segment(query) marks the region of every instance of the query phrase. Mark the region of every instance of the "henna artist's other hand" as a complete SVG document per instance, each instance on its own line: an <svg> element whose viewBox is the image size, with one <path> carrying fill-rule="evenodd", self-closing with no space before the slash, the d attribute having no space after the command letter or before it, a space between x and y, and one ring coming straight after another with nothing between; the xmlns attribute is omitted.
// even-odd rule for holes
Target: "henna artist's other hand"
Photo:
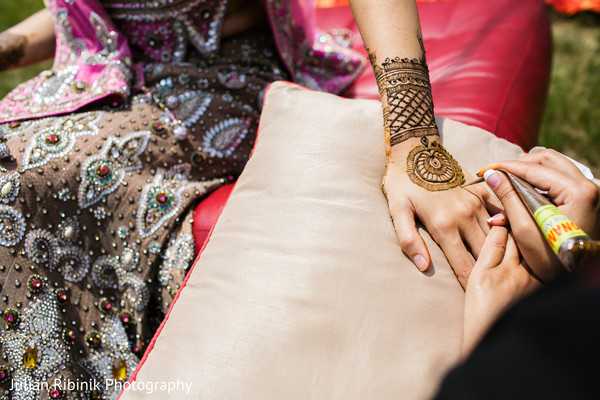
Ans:
<svg viewBox="0 0 600 400"><path fill-rule="evenodd" d="M519 252L513 239L505 227L495 226L490 231L486 239L478 259L472 271L466 287L465 296L463 355L470 353L480 339L499 315L503 311L511 304L540 285L537 281L520 262Z"/></svg>
<svg viewBox="0 0 600 400"><path fill-rule="evenodd" d="M587 178L566 158L554 150L542 150L522 157L515 161L506 161L491 165L483 170L501 168L521 178L540 190L547 191L549 199L568 217L591 237L597 239L599 235L600 225L600 194L599 187ZM520 251L532 271L544 281L549 281L564 271L542 234L505 175L498 172L486 174L488 185L502 202Z"/></svg>
<svg viewBox="0 0 600 400"><path fill-rule="evenodd" d="M415 225L416 219L420 220L433 238L442 248L460 283L464 288L473 265L468 249L477 258L489 228L486 221L489 217L485 204L492 197L484 187L470 186L469 190L458 187L462 179L460 168L454 159L442 148L430 148L431 152L422 145L409 147L399 146L394 147L388 159L386 174L383 181L383 188L387 198L390 211L401 248L421 272L427 270L431 262L428 250ZM418 152L420 147L422 158L432 157L427 161L434 163L440 173L429 175L429 180L439 182L431 185L417 176L424 176L425 172L416 170L407 172L407 160L415 157L405 154L413 149L411 154ZM461 176L451 177L454 167ZM431 190L433 187L447 190ZM409 139L415 141L419 139Z"/></svg>

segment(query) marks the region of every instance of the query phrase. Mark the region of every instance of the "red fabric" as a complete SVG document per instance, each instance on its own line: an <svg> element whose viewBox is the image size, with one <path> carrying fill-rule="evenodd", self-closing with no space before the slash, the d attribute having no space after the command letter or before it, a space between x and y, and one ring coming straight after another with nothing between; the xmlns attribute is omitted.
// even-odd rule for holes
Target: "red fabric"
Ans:
<svg viewBox="0 0 600 400"><path fill-rule="evenodd" d="M232 190L233 190L234 184L229 184L219 188L206 197L195 210L194 214L193 231L197 253L199 254L210 235L212 228L216 222L217 218L230 195Z"/></svg>
<svg viewBox="0 0 600 400"><path fill-rule="evenodd" d="M552 52L550 25L547 11L542 0L451 0L442 2L419 2L418 6L432 85L435 113L470 125L480 127L527 149L536 144L548 86ZM330 29L341 26L352 30L355 34L353 46L365 54L360 37L349 7L319 9L317 15L319 28ZM366 69L355 84L344 94L349 97L379 99L377 88L371 69Z"/></svg>
<svg viewBox="0 0 600 400"><path fill-rule="evenodd" d="M418 2L419 11L431 77L436 114L474 126L480 127L527 149L535 145L544 107L549 77L551 57L551 35L548 15L542 0L448 0L439 2ZM231 192L232 184L219 189L202 202L195 211L194 228L197 248L201 248L216 220L216 216ZM333 7L317 9L317 25L323 29L347 28L355 31L353 47L365 52L349 7ZM368 67L354 85L344 94L349 97L379 99L373 72Z"/></svg>

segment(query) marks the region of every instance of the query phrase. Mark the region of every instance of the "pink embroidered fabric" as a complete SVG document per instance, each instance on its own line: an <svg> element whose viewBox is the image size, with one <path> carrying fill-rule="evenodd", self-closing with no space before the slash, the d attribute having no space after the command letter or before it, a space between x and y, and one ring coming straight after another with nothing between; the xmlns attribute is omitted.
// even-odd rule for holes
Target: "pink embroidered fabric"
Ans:
<svg viewBox="0 0 600 400"><path fill-rule="evenodd" d="M226 0L168 0L154 1L46 0L46 5L51 11L55 22L57 49L53 68L20 85L0 102L0 123L68 113L100 100L116 103L124 102L136 89L144 85L143 69L152 63L180 64L186 61L190 50L210 59L218 50L221 25L226 8ZM350 41L344 36L318 32L314 25L314 0L265 0L264 3L274 38L281 58L293 79L302 85L317 90L339 93L348 87L360 73L366 64L365 58L350 48Z"/></svg>
<svg viewBox="0 0 600 400"><path fill-rule="evenodd" d="M0 104L0 122L5 122L72 112L94 101L105 99L122 102L130 93L131 71L131 55L125 37L116 31L104 9L97 1L82 1L46 0L47 7L51 10L56 28L56 53L53 68L20 85L5 97Z"/></svg>

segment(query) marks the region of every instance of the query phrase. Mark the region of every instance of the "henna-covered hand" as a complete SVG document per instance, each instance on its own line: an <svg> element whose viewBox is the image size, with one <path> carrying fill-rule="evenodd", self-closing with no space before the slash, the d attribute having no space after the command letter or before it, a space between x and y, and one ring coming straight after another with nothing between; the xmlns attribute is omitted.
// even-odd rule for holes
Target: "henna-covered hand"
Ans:
<svg viewBox="0 0 600 400"><path fill-rule="evenodd" d="M378 65L375 52L368 52L373 67L382 99L387 150L387 167L382 186L386 196L400 245L416 266L423 271L429 268L430 258L426 245L416 229L415 220L420 220L445 253L461 284L465 286L473 264L469 250L477 257L488 232L486 203L493 201L487 191L480 187L465 189L459 187L465 180L461 167L451 155L441 145L433 111L433 103L428 71L424 56L420 59L390 58ZM499 205L491 203L490 208L497 210Z"/></svg>
<svg viewBox="0 0 600 400"><path fill-rule="evenodd" d="M13 34L8 32L4 32L0 34L0 72L14 66L18 65L20 60L24 57L27 43L27 38L22 35Z"/></svg>

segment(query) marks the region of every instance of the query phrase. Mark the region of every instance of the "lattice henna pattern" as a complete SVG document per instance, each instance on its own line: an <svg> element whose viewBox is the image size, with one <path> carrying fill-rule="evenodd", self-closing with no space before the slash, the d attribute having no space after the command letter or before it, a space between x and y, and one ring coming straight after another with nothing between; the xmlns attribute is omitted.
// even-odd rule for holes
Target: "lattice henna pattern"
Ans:
<svg viewBox="0 0 600 400"><path fill-rule="evenodd" d="M384 117L386 127L390 135L390 145L392 146L402 142L412 137L418 137L438 134L433 112L433 103L427 66L424 59L402 59L398 57L392 60L388 59L382 63L383 71L378 78L378 86L385 92L389 110Z"/></svg>
<svg viewBox="0 0 600 400"><path fill-rule="evenodd" d="M0 34L0 72L10 67L18 64L20 60L24 57L26 44L27 44L27 38L22 35L17 35L6 32Z"/></svg>
<svg viewBox="0 0 600 400"><path fill-rule="evenodd" d="M454 158L435 140L430 143L428 136L438 136L438 131L434 116L430 82L428 70L425 58L417 59L400 58L386 59L380 66L377 62L376 53L367 50L375 75L383 104L384 128L390 147L414 137L421 137L421 144L412 149L407 158L407 173L412 182L430 191L440 191L456 187L464 183L464 176L461 168ZM424 53L421 36L419 34L418 38Z"/></svg>

